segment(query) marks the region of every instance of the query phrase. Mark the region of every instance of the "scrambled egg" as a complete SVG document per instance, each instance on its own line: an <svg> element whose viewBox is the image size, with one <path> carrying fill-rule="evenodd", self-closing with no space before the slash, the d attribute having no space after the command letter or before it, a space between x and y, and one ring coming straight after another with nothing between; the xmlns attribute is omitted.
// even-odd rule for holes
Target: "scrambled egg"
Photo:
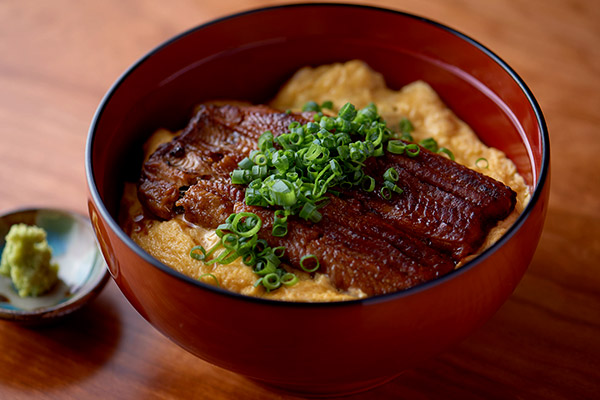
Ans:
<svg viewBox="0 0 600 400"><path fill-rule="evenodd" d="M460 120L441 100L434 90L424 81L416 81L396 91L387 88L382 76L369 68L363 61L351 61L344 64L335 64L312 68L304 68L297 72L281 90L270 105L281 110L299 110L307 101L323 102L332 100L335 112L348 101L358 108L366 107L370 102L375 103L381 116L387 121L389 128L397 127L403 117L409 118L414 127L413 138L417 141L427 138L434 138L439 145L450 149L458 162L504 183L512 188L517 194L517 202L514 212L491 231L479 253L499 239L521 213L530 196L529 190L512 161L501 151L484 145L466 123ZM240 261L227 265L214 264L209 266L190 257L190 249L200 243L207 249L218 240L214 232L191 226L178 218L164 222L143 219L141 206L137 200L135 184L126 185L122 208L125 213L123 225L134 241L156 258L185 275L201 280L209 284L218 284L223 288L246 295L289 301L308 301L312 302L345 300L365 297L364 293L357 291L342 293L333 286L326 275L316 274L314 278L303 272L294 270L299 279L297 284L267 293L262 286L254 287L257 276ZM145 151L148 156L161 143L172 138L174 134L160 129L146 144ZM487 165L475 162L481 158L487 159Z"/></svg>

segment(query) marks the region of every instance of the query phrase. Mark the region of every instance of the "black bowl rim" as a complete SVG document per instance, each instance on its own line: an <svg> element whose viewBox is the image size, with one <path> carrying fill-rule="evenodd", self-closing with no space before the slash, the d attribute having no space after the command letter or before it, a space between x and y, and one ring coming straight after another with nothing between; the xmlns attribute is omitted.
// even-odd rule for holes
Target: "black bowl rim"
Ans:
<svg viewBox="0 0 600 400"><path fill-rule="evenodd" d="M153 266L174 277L199 287L233 299L280 307L346 307L360 305L371 305L413 295L441 284L475 267L505 244L521 227L530 215L541 196L549 176L549 160L550 154L548 129L541 108L531 91L520 76L501 58L479 42L453 28L433 20L406 12L368 5L337 3L302 3L271 6L252 9L217 18L187 30L167 40L150 51L129 67L113 84L101 101L96 111L88 132L85 156L85 167L88 186L92 199L102 217L121 240L139 256ZM528 204L513 224L498 241L463 266L439 278L402 291L359 299L327 302L293 302L268 299L244 295L207 284L182 274L157 260L135 243L120 227L107 210L101 198L96 186L92 169L92 151L97 125L105 109L111 98L126 78L155 53L186 36L215 24L257 13L268 12L283 8L303 8L306 7L334 7L363 9L395 14L418 20L451 33L480 50L494 61L515 81L526 96L536 116L537 124L541 131L542 161L539 178Z"/></svg>

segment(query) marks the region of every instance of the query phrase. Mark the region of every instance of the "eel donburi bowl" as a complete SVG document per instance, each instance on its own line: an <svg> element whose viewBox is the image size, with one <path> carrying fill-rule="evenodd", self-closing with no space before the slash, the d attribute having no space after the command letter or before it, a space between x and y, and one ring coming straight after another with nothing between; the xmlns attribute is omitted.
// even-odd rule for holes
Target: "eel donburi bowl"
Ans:
<svg viewBox="0 0 600 400"><path fill-rule="evenodd" d="M121 76L102 100L90 128L86 152L86 168L89 190L89 211L100 246L114 281L135 309L152 325L178 345L210 363L280 389L303 395L336 395L357 392L381 384L460 341L488 320L510 296L528 267L540 237L547 206L549 183L548 133L540 107L522 79L501 59L473 39L434 21L400 12L365 6L337 4L301 4L257 9L215 20L181 34L148 53ZM429 83L452 110L475 130L485 144L501 149L512 159L532 191L531 199L519 219L497 243L461 268L438 279L405 291L348 302L320 303L295 303L271 301L237 294L188 278L148 255L125 234L118 224L119 204L125 181L136 181L142 161L141 144L157 127L178 128L184 126L195 105L204 100L230 98L260 103L268 101L298 68L360 58L383 75L391 88L398 88L419 78Z"/></svg>

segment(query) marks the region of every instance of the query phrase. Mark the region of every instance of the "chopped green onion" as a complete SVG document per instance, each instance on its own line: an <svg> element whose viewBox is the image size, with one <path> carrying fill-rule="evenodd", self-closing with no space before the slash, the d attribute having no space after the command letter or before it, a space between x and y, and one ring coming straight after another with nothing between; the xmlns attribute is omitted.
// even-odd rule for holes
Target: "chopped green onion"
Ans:
<svg viewBox="0 0 600 400"><path fill-rule="evenodd" d="M418 145L416 144L408 144L407 146L406 144L405 152L407 156L411 157L415 157L420 153L420 149Z"/></svg>
<svg viewBox="0 0 600 400"><path fill-rule="evenodd" d="M408 118L405 117L400 120L399 125L400 131L403 133L409 134L414 131L414 127L411 122Z"/></svg>
<svg viewBox="0 0 600 400"><path fill-rule="evenodd" d="M231 180L232 184L245 184L249 183L250 179L250 175L248 171L248 170L237 169L231 172Z"/></svg>
<svg viewBox="0 0 600 400"><path fill-rule="evenodd" d="M241 169L246 170L251 168L254 164L252 160L250 158L246 157L243 160L238 163L238 167Z"/></svg>
<svg viewBox="0 0 600 400"><path fill-rule="evenodd" d="M333 102L331 101L324 101L321 105L321 109L333 109Z"/></svg>
<svg viewBox="0 0 600 400"><path fill-rule="evenodd" d="M312 101L308 101L310 102L305 103L302 109L303 112L310 111L320 111L320 107L319 106L316 102Z"/></svg>
<svg viewBox="0 0 600 400"><path fill-rule="evenodd" d="M206 257L206 251L203 246L199 245L198 246L194 246L190 251L190 257L200 261L204 260ZM200 251L200 254L197 252Z"/></svg>
<svg viewBox="0 0 600 400"><path fill-rule="evenodd" d="M227 249L232 250L236 250L239 246L239 238L240 238L237 234L227 233L221 238L221 239L223 246Z"/></svg>
<svg viewBox="0 0 600 400"><path fill-rule="evenodd" d="M250 176L254 179L263 178L267 175L268 172L267 165L263 164L261 165L254 165L251 170Z"/></svg>
<svg viewBox="0 0 600 400"><path fill-rule="evenodd" d="M387 151L394 154L402 154L405 152L407 145L403 142L400 140L389 140L387 143Z"/></svg>
<svg viewBox="0 0 600 400"><path fill-rule="evenodd" d="M370 103L366 107L358 111L356 116L353 121L353 122L361 124L370 124L370 123L378 120L379 116L377 112L377 109L374 103Z"/></svg>
<svg viewBox="0 0 600 400"><path fill-rule="evenodd" d="M230 215L223 224L218 226L216 232L220 241L207 251L202 245L194 246L190 251L190 257L203 262L207 265L217 264L226 265L241 257L243 263L252 268L253 272L260 277L255 283L256 288L262 284L267 291L274 290L282 285L291 286L297 282L294 274L285 270L280 266L282 258L285 252L285 247L281 246L273 248L269 247L267 242L263 239L258 239L257 234L262 224L262 220L255 213L243 212ZM286 210L276 210L274 217L274 226L287 231L287 219L288 215ZM209 260L209 256L218 249L222 249L221 253ZM199 279L205 276L212 276L219 286L218 280L211 274L202 274ZM280 279L285 276L285 281Z"/></svg>
<svg viewBox="0 0 600 400"><path fill-rule="evenodd" d="M297 283L298 281L298 277L294 274L289 272L285 272L281 277L280 280L281 284L285 285L286 286L291 286Z"/></svg>
<svg viewBox="0 0 600 400"><path fill-rule="evenodd" d="M399 177L399 175L396 169L392 167L387 170L386 171L383 176L386 181L390 181L394 182L398 181Z"/></svg>
<svg viewBox="0 0 600 400"><path fill-rule="evenodd" d="M275 273L269 273L262 278L262 284L267 290L268 291L276 289L281 286L281 281L279 276Z"/></svg>
<svg viewBox="0 0 600 400"><path fill-rule="evenodd" d="M247 212L236 213L231 224L233 231L239 235L244 237L249 236L255 235L259 231L262 224L262 221L256 214ZM244 221L241 220L244 219Z"/></svg>
<svg viewBox="0 0 600 400"><path fill-rule="evenodd" d="M256 264L256 258L257 260L256 254L252 251L247 253L242 257L242 261L245 265L249 266L252 266Z"/></svg>
<svg viewBox="0 0 600 400"><path fill-rule="evenodd" d="M252 160L255 164L260 165L266 165L268 160L264 153L259 152L254 156Z"/></svg>
<svg viewBox="0 0 600 400"><path fill-rule="evenodd" d="M270 131L266 131L259 137L258 142L258 146L259 150L263 153L269 149L274 147L274 142L273 144L274 137L273 133Z"/></svg>
<svg viewBox="0 0 600 400"><path fill-rule="evenodd" d="M309 162L313 162L317 163L321 160L326 157L328 152L325 147L321 146L321 145L316 143L312 143L307 150L303 155L303 161L308 164Z"/></svg>
<svg viewBox="0 0 600 400"><path fill-rule="evenodd" d="M485 169L489 168L489 163L487 159L483 157L479 158L475 161L475 164L478 168Z"/></svg>
<svg viewBox="0 0 600 400"><path fill-rule="evenodd" d="M423 147L432 152L437 152L439 147L438 146L437 142L432 138L428 138L420 141L419 144Z"/></svg>
<svg viewBox="0 0 600 400"><path fill-rule="evenodd" d="M375 148L373 152L373 156L375 157L379 157L383 155L384 154L383 145L384 144L381 144L376 147Z"/></svg>
<svg viewBox="0 0 600 400"><path fill-rule="evenodd" d="M288 232L288 230L287 225L281 224L279 225L274 225L272 229L272 235L276 237L285 237Z"/></svg>
<svg viewBox="0 0 600 400"><path fill-rule="evenodd" d="M281 206L290 206L295 204L297 200L297 196L293 186L288 180L282 179L274 179L270 184L270 197L273 202L273 204Z"/></svg>
<svg viewBox="0 0 600 400"><path fill-rule="evenodd" d="M342 167L341 167L339 162L335 159L333 159L329 162L332 173L337 176L342 176L343 172Z"/></svg>
<svg viewBox="0 0 600 400"><path fill-rule="evenodd" d="M368 192L372 192L375 188L375 179L370 176L366 175L364 175L361 182L361 186L364 191Z"/></svg>
<svg viewBox="0 0 600 400"><path fill-rule="evenodd" d="M319 212L318 211L316 205L312 203L308 202L306 202L300 211L299 216L305 220L309 220L316 223L320 221L322 217L321 213Z"/></svg>
<svg viewBox="0 0 600 400"><path fill-rule="evenodd" d="M239 258L239 254L234 250L233 249L229 250L230 249L227 250L222 252L219 256L214 259L209 261L205 263L209 264L216 263L224 265L230 264L238 258Z"/></svg>
<svg viewBox="0 0 600 400"><path fill-rule="evenodd" d="M368 158L384 156L385 152L413 157L419 154L420 148L415 144L409 144L400 140L390 140L392 132L381 118L374 102L358 110L350 103L343 104L337 116L324 115L321 110L332 107L332 102L324 102L320 105L313 101L305 104L302 110L314 112L312 121L305 124L295 121L289 123L287 131L275 137L271 131L265 131L258 140L258 148L254 150L238 164L238 168L231 173L232 184L246 184L245 199L246 205L284 209L287 215L296 216L317 223L323 218L318 209L327 203L329 196L338 196L344 190L359 186L367 191L375 191L376 181L371 177L366 177L363 168ZM276 236L286 235L288 231L286 222L277 223L275 218L271 233ZM405 118L399 123L402 133L410 133L415 129L409 120ZM386 180L396 181L398 174L390 171Z"/></svg>
<svg viewBox="0 0 600 400"><path fill-rule="evenodd" d="M403 193L403 190L399 187L393 182L388 180L385 180L383 184L385 188L387 188L392 192L399 194Z"/></svg>
<svg viewBox="0 0 600 400"><path fill-rule="evenodd" d="M319 269L320 265L318 258L314 255L310 254L311 255L306 255L301 258L300 261L300 267L305 271L309 273L315 272ZM309 265L305 265L305 263L313 263L312 267Z"/></svg>
<svg viewBox="0 0 600 400"><path fill-rule="evenodd" d="M288 218L286 211L282 210L276 210L274 213L274 224L278 224L287 222L287 218Z"/></svg>
<svg viewBox="0 0 600 400"><path fill-rule="evenodd" d="M306 103L305 103L303 107L302 106L302 111L310 111L319 112L323 109L333 109L333 102L331 101L325 101L320 105L314 101L310 101Z"/></svg>
<svg viewBox="0 0 600 400"><path fill-rule="evenodd" d="M220 286L220 283L218 279L214 274L210 273L203 273L205 274L201 274L198 278L198 280L203 280L201 279L205 277L209 277L211 278L215 281L217 286Z"/></svg>
<svg viewBox="0 0 600 400"><path fill-rule="evenodd" d="M276 268L275 264L267 262L263 260L261 260L256 263L253 269L253 271L256 275L263 276L272 273L276 270Z"/></svg>
<svg viewBox="0 0 600 400"><path fill-rule="evenodd" d="M392 196L391 190L387 186L383 186L380 190L380 195L386 200L390 200Z"/></svg>
<svg viewBox="0 0 600 400"><path fill-rule="evenodd" d="M263 253L267 252L269 248L268 243L266 240L262 239L258 239L254 249L258 256L259 255L263 255Z"/></svg>
<svg viewBox="0 0 600 400"><path fill-rule="evenodd" d="M268 263L273 265L277 268L279 266L281 262L280 258L276 255L272 248L268 248L268 250L262 252L261 257Z"/></svg>
<svg viewBox="0 0 600 400"><path fill-rule="evenodd" d="M446 154L453 162L455 159L455 158L452 152L448 149L444 147L440 147L437 152L439 154Z"/></svg>
<svg viewBox="0 0 600 400"><path fill-rule="evenodd" d="M344 120L348 121L352 121L356 116L357 112L353 104L349 103L347 103L343 106L342 106L338 114L339 117Z"/></svg>
<svg viewBox="0 0 600 400"><path fill-rule="evenodd" d="M413 136L409 133L402 133L400 139L409 142L413 142L414 140Z"/></svg>
<svg viewBox="0 0 600 400"><path fill-rule="evenodd" d="M256 235L252 235L254 236L247 237L243 237L239 238L238 243L237 251L239 255L245 255L253 250L256 245L257 241L258 240Z"/></svg>
<svg viewBox="0 0 600 400"><path fill-rule="evenodd" d="M308 122L305 127L305 131L310 134L313 134L318 132L320 128L319 124L318 124L314 122Z"/></svg>
<svg viewBox="0 0 600 400"><path fill-rule="evenodd" d="M285 172L289 169L290 163L290 158L282 151L278 151L273 154L271 161L272 165L280 172Z"/></svg>
<svg viewBox="0 0 600 400"><path fill-rule="evenodd" d="M352 125L351 121L347 120L344 119L338 116L335 121L336 121L336 127L335 125L336 132L342 133L342 134L351 130L352 129ZM337 136L336 139L337 141Z"/></svg>
<svg viewBox="0 0 600 400"><path fill-rule="evenodd" d="M281 258L282 258L285 253L285 247L283 246L277 246L279 247L272 248L272 252L276 257Z"/></svg>
<svg viewBox="0 0 600 400"><path fill-rule="evenodd" d="M410 120L404 117L400 120L399 127L401 134L400 140L401 139L405 141L412 142L414 141L412 134L411 136L411 134L414 130L414 128Z"/></svg>

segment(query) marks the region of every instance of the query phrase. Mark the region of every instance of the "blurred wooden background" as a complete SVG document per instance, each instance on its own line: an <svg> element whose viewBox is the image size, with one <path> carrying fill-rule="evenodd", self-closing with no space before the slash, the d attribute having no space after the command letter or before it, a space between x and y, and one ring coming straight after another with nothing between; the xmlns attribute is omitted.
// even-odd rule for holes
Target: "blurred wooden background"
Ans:
<svg viewBox="0 0 600 400"><path fill-rule="evenodd" d="M348 399L471 399L598 398L600 391L600 121L600 2L596 0L429 0L378 1L362 2L418 14L451 26L483 43L509 63L530 86L545 113L551 136L552 188L548 216L541 242L529 270L512 297L486 325L461 344L381 387ZM0 212L27 206L61 207L85 213L87 193L84 170L84 150L88 126L103 95L124 70L151 49L177 33L217 17L257 7L286 3L273 1L161 0L50 1L34 0L2 0L0 8ZM133 398L286 399L291 397L273 393L244 378L212 366L188 354L159 334L134 311L111 281L95 302L62 323L43 329L28 329L0 321L0 399L58 398L79 399Z"/></svg>

